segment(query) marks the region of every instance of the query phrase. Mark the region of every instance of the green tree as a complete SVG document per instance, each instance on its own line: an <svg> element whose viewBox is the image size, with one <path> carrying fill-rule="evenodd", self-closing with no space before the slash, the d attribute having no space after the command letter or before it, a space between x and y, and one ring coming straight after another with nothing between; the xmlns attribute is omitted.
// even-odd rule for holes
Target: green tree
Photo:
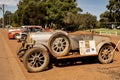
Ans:
<svg viewBox="0 0 120 80"><path fill-rule="evenodd" d="M101 27L105 28L109 28L109 25L107 25L111 23L109 23L110 21L110 16L111 18L109 11L107 11L102 14L100 16L101 20L100 18Z"/></svg>
<svg viewBox="0 0 120 80"><path fill-rule="evenodd" d="M12 14L10 11L6 11L4 15L5 23L5 25L11 25L12 21L13 12Z"/></svg>
<svg viewBox="0 0 120 80"><path fill-rule="evenodd" d="M64 26L64 19L67 15L69 12L76 14L77 14L78 11L82 9L78 8L76 2L75 4L75 0L46 0L46 7L47 5L46 10L46 15L45 19L46 19L48 25L51 24L49 25L54 24L55 24L57 28L60 28Z"/></svg>
<svg viewBox="0 0 120 80"><path fill-rule="evenodd" d="M46 11L45 8L46 7L43 1L37 0L21 0L20 2L19 0L18 9L15 13L14 16L14 23L17 23L19 25L42 25L44 22L44 16Z"/></svg>
<svg viewBox="0 0 120 80"><path fill-rule="evenodd" d="M113 24L117 26L120 25L120 17L119 19L120 15L120 0L109 0L109 4L106 6L108 10L109 11L104 11L106 12L102 13L100 17L101 19L100 18L101 26L104 27L111 28L112 23Z"/></svg>
<svg viewBox="0 0 120 80"><path fill-rule="evenodd" d="M45 4L44 6L43 2L38 2L30 1L26 7L24 8L24 12L22 16L22 23L26 25L39 25L43 24L45 13L46 12L45 9Z"/></svg>
<svg viewBox="0 0 120 80"><path fill-rule="evenodd" d="M2 28L2 18L0 18L0 28Z"/></svg>
<svg viewBox="0 0 120 80"><path fill-rule="evenodd" d="M120 15L120 0L109 0L109 5L108 3L107 7L110 12L112 18L113 16L113 20L110 20L116 22L120 22L120 17L119 19Z"/></svg>
<svg viewBox="0 0 120 80"><path fill-rule="evenodd" d="M68 13L66 17L64 19L64 23L65 23L67 27L66 26L67 30L77 31L75 30L89 29L96 28L96 25L97 21L96 16L94 16L88 13L84 14L78 14Z"/></svg>
<svg viewBox="0 0 120 80"><path fill-rule="evenodd" d="M65 18L64 17L65 28L66 30L71 31L72 30L73 31L78 30L78 28L80 24L80 20L81 18L77 15L79 14L74 14L70 12L68 13L67 14Z"/></svg>
<svg viewBox="0 0 120 80"><path fill-rule="evenodd" d="M88 13L84 14L80 14L81 11L82 13L82 9L78 7L77 6L76 0L20 0L18 6L18 10L14 13L13 20L14 21L13 24L14 26L27 25L40 25L49 27L57 29L66 28L64 29L75 31L81 29L90 29L95 27L96 25L96 16L94 16Z"/></svg>
<svg viewBox="0 0 120 80"><path fill-rule="evenodd" d="M78 8L76 3L75 1L77 0L21 0L20 2L19 0L18 9L15 13L14 16L14 24L17 23L19 25L40 25L44 26L46 25L51 27L52 25L55 28L59 29L63 27L64 25L64 19L67 15L67 13L72 12L70 13L76 14L79 12L77 11L82 11L81 8Z"/></svg>

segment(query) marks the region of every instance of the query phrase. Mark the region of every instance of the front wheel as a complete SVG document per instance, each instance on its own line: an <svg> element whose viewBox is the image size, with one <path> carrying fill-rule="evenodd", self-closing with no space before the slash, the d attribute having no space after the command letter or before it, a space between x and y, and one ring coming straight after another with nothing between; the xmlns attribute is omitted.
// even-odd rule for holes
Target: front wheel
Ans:
<svg viewBox="0 0 120 80"><path fill-rule="evenodd" d="M34 49L30 49L25 55L23 61L25 68L30 72L37 72L42 71L48 66L49 62L49 56L46 50L41 48L32 48Z"/></svg>
<svg viewBox="0 0 120 80"><path fill-rule="evenodd" d="M114 53L113 54L114 47L113 49L112 45L108 44L106 44L102 46L99 52L98 57L99 61L104 64L105 64L109 63L113 61Z"/></svg>

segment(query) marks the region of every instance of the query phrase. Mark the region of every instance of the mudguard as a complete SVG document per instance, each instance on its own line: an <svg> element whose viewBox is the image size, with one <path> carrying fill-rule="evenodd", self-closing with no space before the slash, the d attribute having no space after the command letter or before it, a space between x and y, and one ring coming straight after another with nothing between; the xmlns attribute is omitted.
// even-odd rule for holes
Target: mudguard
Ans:
<svg viewBox="0 0 120 80"><path fill-rule="evenodd" d="M115 44L107 41L102 41L104 42L100 42L96 47L96 52L99 53L99 51L103 45L108 44L113 46L114 49L116 47Z"/></svg>
<svg viewBox="0 0 120 80"><path fill-rule="evenodd" d="M47 52L48 50L48 49L46 45L41 43L37 43L37 46L36 44L32 47L40 47L46 50Z"/></svg>

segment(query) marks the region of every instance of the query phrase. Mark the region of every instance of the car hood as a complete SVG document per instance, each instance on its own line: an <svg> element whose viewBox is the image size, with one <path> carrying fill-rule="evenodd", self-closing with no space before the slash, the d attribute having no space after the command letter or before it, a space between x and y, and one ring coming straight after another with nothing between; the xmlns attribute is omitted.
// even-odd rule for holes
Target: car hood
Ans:
<svg viewBox="0 0 120 80"><path fill-rule="evenodd" d="M20 29L9 29L8 32L20 31L22 30Z"/></svg>
<svg viewBox="0 0 120 80"><path fill-rule="evenodd" d="M52 34L54 34L54 32L38 32L34 33L30 33L30 39L37 41L43 41L43 42L49 39Z"/></svg>
<svg viewBox="0 0 120 80"><path fill-rule="evenodd" d="M62 31L55 31L51 32L42 32L30 33L30 38L33 42L33 40L39 43L41 43L45 42L45 43L49 40L52 35L58 32L60 32L66 34L68 34L66 32Z"/></svg>

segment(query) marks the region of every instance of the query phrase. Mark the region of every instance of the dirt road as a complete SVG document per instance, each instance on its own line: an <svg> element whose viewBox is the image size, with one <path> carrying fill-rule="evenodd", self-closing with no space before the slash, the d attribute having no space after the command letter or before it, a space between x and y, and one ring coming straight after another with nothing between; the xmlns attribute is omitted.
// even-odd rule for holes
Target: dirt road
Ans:
<svg viewBox="0 0 120 80"><path fill-rule="evenodd" d="M6 58L10 57L2 54L3 53L5 53L4 51L6 50L6 54L7 53L12 54L14 59L13 61L16 61L13 63L18 64L17 68L19 65L21 73L19 74L15 74L20 76L23 77L22 75L26 76L25 77L24 79L29 80L120 80L120 56L119 52L116 52L114 59L114 61L112 63L108 64L100 64L99 61L95 61L97 60L97 58L95 58L96 60L92 59L92 57L86 60L87 59L81 60L80 61L73 64L71 64L60 66L54 66L50 69L42 72L35 73L31 73L27 72L27 71L24 67L22 63L22 62L19 61L16 55L16 50L19 45L16 40L9 40L7 36L7 30L3 30L2 29L0 37L1 36L5 36L4 37L4 42L2 41L3 39L0 38L1 41L0 44L5 43L5 45L8 45L7 50L5 47L5 46L0 47L0 64L2 64L3 67L0 67L0 70L4 69L2 70L4 71L0 72L0 80L19 80L17 78L15 79L10 79L16 77L12 75L9 75L9 73L12 73L8 70L5 69L9 67L5 67L7 64L2 63L3 61L7 62L9 61L4 59L1 56L4 56ZM3 77L5 77L9 76L9 79L3 78L1 79L1 73L5 72L3 73L5 73ZM119 40L115 38L117 37L112 38L112 40L116 42ZM11 66L11 64L8 65ZM14 66L15 68L17 67L15 66ZM15 73L16 69L14 72ZM5 49L3 49L4 47Z"/></svg>
<svg viewBox="0 0 120 80"><path fill-rule="evenodd" d="M4 38L4 35L6 35L6 32L4 30L0 30L0 65L1 63L0 70L0 80L26 80L24 75L23 74L19 65L16 60L14 55L13 55L11 50L8 45L7 40L8 39Z"/></svg>

